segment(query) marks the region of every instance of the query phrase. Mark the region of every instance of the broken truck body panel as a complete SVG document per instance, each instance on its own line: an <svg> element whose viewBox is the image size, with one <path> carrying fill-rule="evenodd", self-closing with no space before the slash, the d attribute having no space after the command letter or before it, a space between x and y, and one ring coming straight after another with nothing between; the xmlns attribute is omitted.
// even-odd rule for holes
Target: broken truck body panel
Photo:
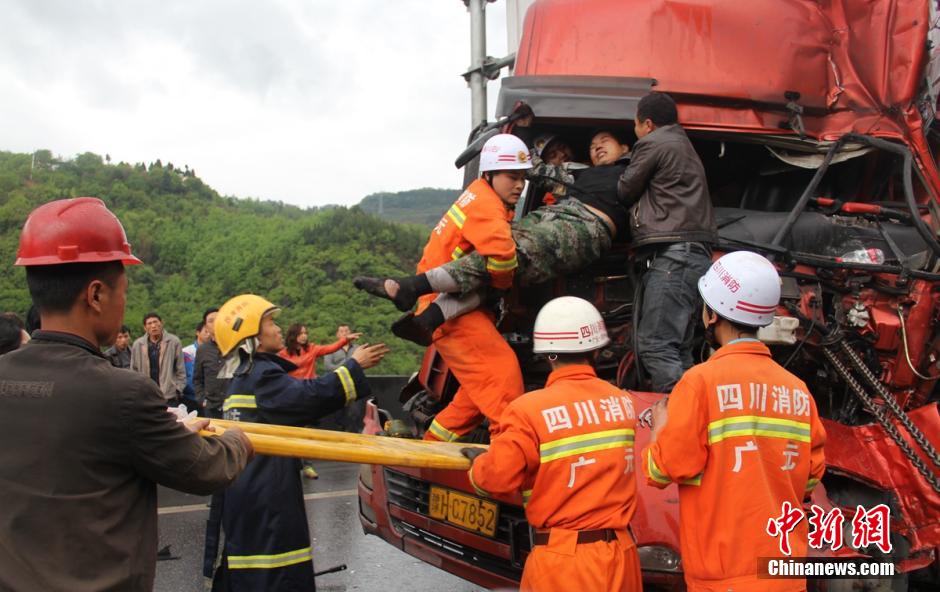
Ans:
<svg viewBox="0 0 940 592"><path fill-rule="evenodd" d="M794 0L754 0L745 4L734 0L656 0L626 3L618 0L544 0L534 4L526 16L525 28L516 59L515 76L596 77L656 80L656 89L678 97L683 125L705 129L730 129L740 132L779 133L781 117L787 120L787 92L798 93L807 133L819 139L833 139L849 131L902 138L908 134L903 118L921 91L928 55L927 38L931 23L928 1L898 1L836 0L829 2Z"/></svg>
<svg viewBox="0 0 940 592"><path fill-rule="evenodd" d="M652 89L668 92L678 101L679 116L705 166L721 238L715 254L745 247L774 257L783 278L783 297L777 314L798 328L770 337L775 358L808 383L827 428L827 473L811 500L826 509L841 508L850 518L857 507L885 503L891 510L893 551L887 558L929 585L940 584L940 496L937 461L929 450L940 447L940 390L940 282L937 240L940 182L934 155L940 143L932 134L940 68L936 5L926 1L688 0L680 3L661 0L537 0L527 13L514 76L504 80L496 113L505 117L520 100L530 104L545 128L586 144L588 131L600 123L631 129L637 100ZM373 468L361 482L363 526L412 554L484 586L510 586L519 577L529 544L520 497L500 498L500 527L491 538L430 517L428 503L431 486L473 493L463 472ZM547 369L533 356L526 338L538 308L551 297L569 294L592 300L604 316L614 342L602 354L599 375L640 392L631 344L635 279L626 269L627 247L622 243L600 262L551 284L513 290L500 328L518 354L528 389L541 388ZM633 524L646 583L682 587L676 486L660 491L641 484ZM405 398L417 426L425 425L458 386L432 346ZM883 265L851 263L851 254L880 251ZM645 409L662 394L633 392L637 410ZM841 149L819 173L826 151L842 139ZM541 195L527 194L523 214L539 206ZM381 429L382 414L373 404L371 430ZM650 432L638 428L636 451L645 444ZM922 435L920 442L901 426L904 419ZM894 400L904 417L888 410Z"/></svg>

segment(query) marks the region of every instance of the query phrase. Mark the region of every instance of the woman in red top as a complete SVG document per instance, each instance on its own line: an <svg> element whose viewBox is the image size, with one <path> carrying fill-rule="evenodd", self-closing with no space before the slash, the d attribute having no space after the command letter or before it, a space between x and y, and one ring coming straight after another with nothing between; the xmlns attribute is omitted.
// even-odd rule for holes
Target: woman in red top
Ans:
<svg viewBox="0 0 940 592"><path fill-rule="evenodd" d="M286 347L278 353L279 356L295 364L299 368L289 373L290 376L301 379L316 378L316 361L318 357L335 352L360 337L362 333L350 333L345 337L329 345L319 345L309 343L307 330L305 326L300 324L293 324L288 329L285 341Z"/></svg>
<svg viewBox="0 0 940 592"><path fill-rule="evenodd" d="M345 337L329 345L309 344L307 328L301 324L291 324L288 329L285 341L286 347L278 352L279 356L293 363L297 366L296 370L289 372L290 376L300 379L310 379L316 377L316 360L320 356L335 352L360 337L362 333L350 333ZM317 480L318 476L311 461L304 459L302 472L305 478Z"/></svg>

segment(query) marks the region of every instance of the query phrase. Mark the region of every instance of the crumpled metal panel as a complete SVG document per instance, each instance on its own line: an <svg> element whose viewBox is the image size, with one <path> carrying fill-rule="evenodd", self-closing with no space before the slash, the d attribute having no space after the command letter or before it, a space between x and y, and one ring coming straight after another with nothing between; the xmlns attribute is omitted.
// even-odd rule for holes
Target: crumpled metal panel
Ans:
<svg viewBox="0 0 940 592"><path fill-rule="evenodd" d="M928 0L748 0L540 0L527 13L525 31L517 56L515 75L607 76L657 79L659 89L679 97L680 117L685 125L704 128L778 133L787 119L785 91L799 92L807 134L819 138L833 138L850 131L905 138L909 133L914 100L926 73L930 8Z"/></svg>

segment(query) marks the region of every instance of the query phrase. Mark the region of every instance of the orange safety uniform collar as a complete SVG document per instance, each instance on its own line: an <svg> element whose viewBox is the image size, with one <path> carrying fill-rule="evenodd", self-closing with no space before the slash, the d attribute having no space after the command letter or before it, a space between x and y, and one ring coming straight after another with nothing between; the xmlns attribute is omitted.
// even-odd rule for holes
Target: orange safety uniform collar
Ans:
<svg viewBox="0 0 940 592"><path fill-rule="evenodd" d="M709 361L716 360L729 355L742 354L763 355L771 358L771 353L769 349L763 342L746 340L727 344L721 347L710 356Z"/></svg>
<svg viewBox="0 0 940 592"><path fill-rule="evenodd" d="M596 378L596 371L590 365L582 364L576 364L559 368L551 372L546 382L546 389L556 382L567 379L574 379L572 380L591 378Z"/></svg>

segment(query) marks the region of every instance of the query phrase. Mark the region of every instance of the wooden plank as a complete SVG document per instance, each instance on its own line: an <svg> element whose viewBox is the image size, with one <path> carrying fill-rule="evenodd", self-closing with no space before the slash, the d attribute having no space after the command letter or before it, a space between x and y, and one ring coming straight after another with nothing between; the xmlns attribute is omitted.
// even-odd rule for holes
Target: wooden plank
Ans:
<svg viewBox="0 0 940 592"><path fill-rule="evenodd" d="M288 426L219 420L212 420L211 425L216 428L216 432L200 432L205 436L220 435L228 427L238 427L244 431L254 446L256 454L321 460L394 466L462 470L469 470L471 462L460 453L460 448L470 446L487 448L481 445L436 442L340 432Z"/></svg>

